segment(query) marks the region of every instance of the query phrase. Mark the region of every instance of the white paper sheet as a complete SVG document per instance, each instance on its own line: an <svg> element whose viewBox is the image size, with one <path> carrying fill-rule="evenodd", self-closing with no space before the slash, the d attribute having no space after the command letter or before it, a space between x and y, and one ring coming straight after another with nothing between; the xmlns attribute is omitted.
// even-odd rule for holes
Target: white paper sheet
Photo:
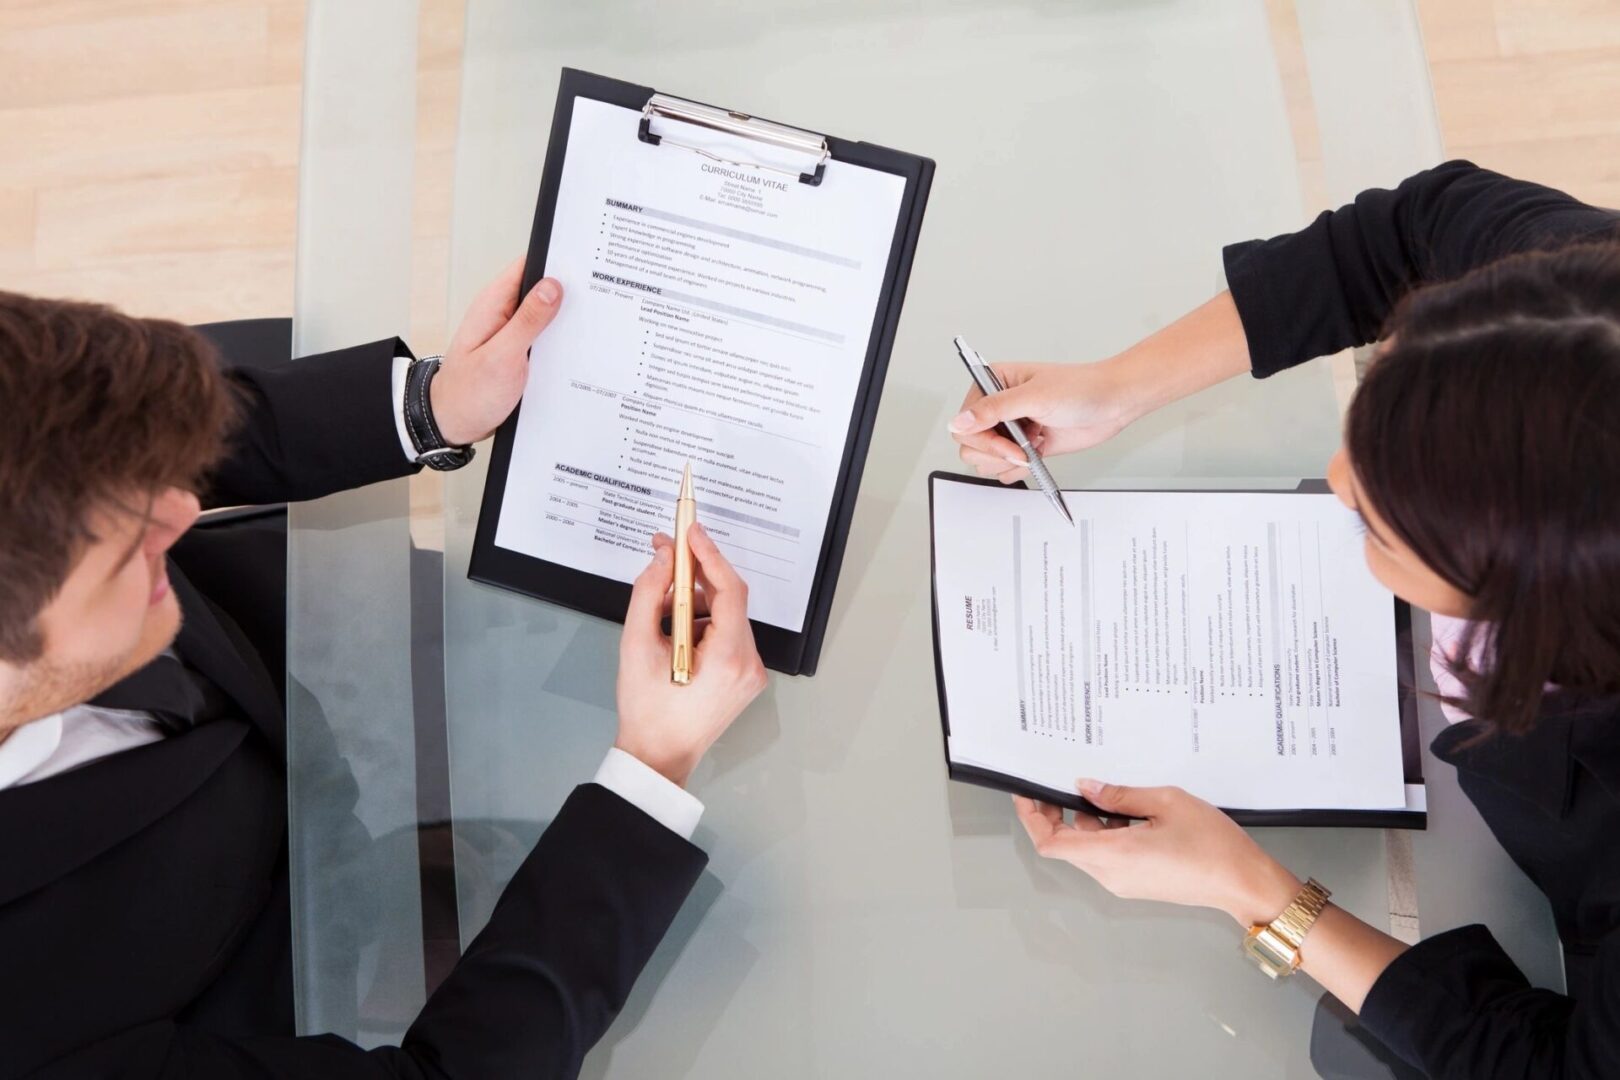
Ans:
<svg viewBox="0 0 1620 1080"><path fill-rule="evenodd" d="M495 544L623 582L645 567L652 532L670 529L682 467L691 458L700 520L750 584L750 616L793 631L803 627L904 188L897 176L830 160L821 186L637 139L638 111L581 98L574 107L546 269L567 292L561 312L534 346ZM734 161L758 160L760 145L684 126L679 137Z"/></svg>
<svg viewBox="0 0 1620 1080"><path fill-rule="evenodd" d="M1069 792L1079 776L1132 785L1177 784L1227 809L1397 809L1406 807L1399 724L1393 599L1365 567L1358 521L1332 494L1070 492L1065 496L1077 523L1070 528L1038 492L941 481L934 484L936 587L951 759Z"/></svg>

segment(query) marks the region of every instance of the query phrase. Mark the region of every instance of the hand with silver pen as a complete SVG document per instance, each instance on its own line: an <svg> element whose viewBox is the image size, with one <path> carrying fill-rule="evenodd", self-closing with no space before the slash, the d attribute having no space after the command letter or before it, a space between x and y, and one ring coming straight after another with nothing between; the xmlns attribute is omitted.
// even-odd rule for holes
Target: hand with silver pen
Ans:
<svg viewBox="0 0 1620 1080"><path fill-rule="evenodd" d="M1000 422L1001 428L1010 436L1027 463L1026 467L1036 486L1046 497L1056 511L1072 526L1074 521L1062 491L1046 465L1042 456L1026 433L1024 423L1021 419L1007 418ZM961 336L957 336L953 343L979 390L992 400L1005 389L995 373L977 352Z"/></svg>
<svg viewBox="0 0 1620 1080"><path fill-rule="evenodd" d="M1010 420L1022 421L1026 436L1041 455L1048 456L1077 451L1102 443L1125 427L1137 414L1127 406L1126 388L1106 362L1083 364L1039 363L996 363L989 365L1006 389L988 397L976 386L970 387L959 414L949 423L950 432L960 447L960 458L982 475L1009 485L1030 478L1026 455L998 426Z"/></svg>
<svg viewBox="0 0 1620 1080"><path fill-rule="evenodd" d="M960 412L948 425L964 462L983 475L1010 484L1030 477L1026 457L1012 440L994 429L1008 420L1021 420L1026 435L1040 454L1047 457L1087 449L1108 440L1133 421L1158 408L1251 370L1245 332L1230 293L1225 291L1173 323L1114 356L1091 363L998 363L989 365L1006 389L988 396L971 387Z"/></svg>

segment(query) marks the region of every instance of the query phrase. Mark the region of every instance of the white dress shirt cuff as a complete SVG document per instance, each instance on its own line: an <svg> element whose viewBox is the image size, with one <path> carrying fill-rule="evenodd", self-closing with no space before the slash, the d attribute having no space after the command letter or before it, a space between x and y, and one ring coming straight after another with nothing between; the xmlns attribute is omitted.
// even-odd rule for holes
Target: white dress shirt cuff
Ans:
<svg viewBox="0 0 1620 1080"><path fill-rule="evenodd" d="M594 778L594 782L608 789L638 808L682 838L690 840L705 807L700 800L632 755L617 748L610 748Z"/></svg>
<svg viewBox="0 0 1620 1080"><path fill-rule="evenodd" d="M397 434L403 451L407 459L414 463L418 456L407 430L404 415L407 372L412 360L410 356L396 356L393 361L392 376L392 389L393 411Z"/></svg>

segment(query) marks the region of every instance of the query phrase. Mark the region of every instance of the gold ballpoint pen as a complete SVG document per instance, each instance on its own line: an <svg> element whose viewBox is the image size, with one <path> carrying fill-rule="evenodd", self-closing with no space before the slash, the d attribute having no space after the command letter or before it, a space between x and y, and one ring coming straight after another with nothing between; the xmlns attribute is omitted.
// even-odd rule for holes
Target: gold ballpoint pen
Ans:
<svg viewBox="0 0 1620 1080"><path fill-rule="evenodd" d="M693 588L694 574L689 532L695 521L696 504L693 492L689 460L685 468L676 504L674 551L674 584L671 614L672 654L671 681L683 685L690 683L693 654L694 615L693 610Z"/></svg>

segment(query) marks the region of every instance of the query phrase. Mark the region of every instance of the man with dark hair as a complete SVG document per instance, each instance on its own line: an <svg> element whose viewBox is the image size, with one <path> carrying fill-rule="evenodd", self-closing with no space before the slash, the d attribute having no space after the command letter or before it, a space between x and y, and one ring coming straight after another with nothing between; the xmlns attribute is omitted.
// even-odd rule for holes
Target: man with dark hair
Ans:
<svg viewBox="0 0 1620 1080"><path fill-rule="evenodd" d="M709 615L692 684L672 691L660 613L673 573L667 537L634 587L621 643L618 737L593 781L576 788L508 887L487 926L426 1005L400 1045L367 1051L335 1036L293 1038L282 683L284 565L247 557L220 532L188 532L203 506L297 501L408 474L425 464L457 466L514 409L526 380L528 347L556 314L562 289L548 278L519 301L519 266L512 266L471 305L445 358L415 359L394 339L264 369L226 371L202 337L177 323L131 318L97 305L0 294L0 846L0 1075L171 1077L570 1077L617 1012L706 862L689 838L703 806L682 789L698 759L765 684L746 614L746 587L701 529L693 531Z"/></svg>

